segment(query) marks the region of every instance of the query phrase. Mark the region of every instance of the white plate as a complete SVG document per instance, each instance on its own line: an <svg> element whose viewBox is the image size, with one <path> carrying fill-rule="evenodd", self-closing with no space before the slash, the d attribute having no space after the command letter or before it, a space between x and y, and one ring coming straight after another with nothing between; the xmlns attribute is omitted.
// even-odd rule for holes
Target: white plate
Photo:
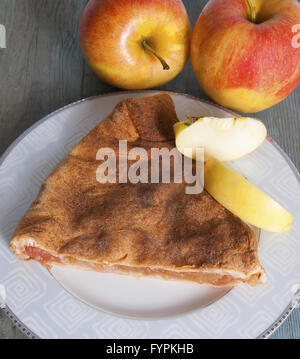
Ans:
<svg viewBox="0 0 300 359"><path fill-rule="evenodd" d="M259 252L261 261L267 272L268 281L265 286L254 288L242 284L225 295L228 289L217 289L186 283L166 282L147 278L141 279L130 277L73 270L56 267L51 270L52 275L36 262L25 263L16 259L9 249L9 242L17 223L37 194L41 183L68 153L95 124L109 114L117 102L129 96L141 97L158 93L154 91L110 94L78 102L53 113L33 126L7 150L2 159L0 170L0 283L6 290L7 314L30 336L34 335L44 338L199 338L251 338L268 335L292 309L296 305L295 294L300 283L300 242L297 237L299 232L300 206L299 175L293 166L276 144L269 139L255 152L234 164L246 177L274 197L295 215L295 222L291 231L285 234L276 234L262 231ZM185 95L172 94L179 118L183 120L188 115L231 116L231 112ZM118 316L138 318L143 320L124 318Z"/></svg>
<svg viewBox="0 0 300 359"><path fill-rule="evenodd" d="M160 319L180 315L206 306L214 302L224 296L231 288L226 288L222 289L212 288L191 283L183 283L146 278L139 278L121 275L94 273L96 272L78 271L75 269L67 269L58 266L51 268L51 273L62 286L72 294L87 304L95 308L112 314L129 318L144 319Z"/></svg>

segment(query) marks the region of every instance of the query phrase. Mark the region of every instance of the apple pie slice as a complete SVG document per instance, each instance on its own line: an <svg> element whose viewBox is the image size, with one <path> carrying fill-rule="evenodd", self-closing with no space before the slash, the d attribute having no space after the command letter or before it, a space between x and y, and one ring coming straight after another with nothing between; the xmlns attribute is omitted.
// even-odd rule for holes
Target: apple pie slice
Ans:
<svg viewBox="0 0 300 359"><path fill-rule="evenodd" d="M140 99L126 99L117 105L110 116L96 126L74 149L42 185L38 196L20 222L11 241L11 248L18 257L24 260L35 260L48 267L55 264L102 272L141 276L150 276L171 280L190 281L213 286L231 286L239 283L260 284L264 282L265 276L258 258L258 241L254 233L247 225L217 202L205 191L196 195L186 195L185 190L185 183L156 184L148 183L99 183L96 178L96 172L100 162L95 159L99 148L111 148L118 152L118 143L120 139L128 141L128 147L143 147L149 154L152 147L174 149L173 124L178 121L173 102L169 95L163 94Z"/></svg>

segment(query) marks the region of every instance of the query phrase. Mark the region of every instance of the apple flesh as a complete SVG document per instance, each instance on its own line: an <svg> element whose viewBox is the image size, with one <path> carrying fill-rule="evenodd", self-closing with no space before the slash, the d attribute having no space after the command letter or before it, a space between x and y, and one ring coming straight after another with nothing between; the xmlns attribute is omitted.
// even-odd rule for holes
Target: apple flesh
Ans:
<svg viewBox="0 0 300 359"><path fill-rule="evenodd" d="M218 104L243 112L255 112L263 110L276 104L288 96L296 87L300 80L300 49L293 45L293 39L295 35L293 31L295 24L300 24L300 4L295 0L210 0L198 19L192 35L191 48L191 62L198 81L203 90Z"/></svg>
<svg viewBox="0 0 300 359"><path fill-rule="evenodd" d="M273 232L285 232L290 230L293 220L293 216L278 203L250 182L230 168L210 157L204 168L205 186L206 190L210 193L212 197L224 206L225 208L245 221L259 228Z"/></svg>
<svg viewBox="0 0 300 359"><path fill-rule="evenodd" d="M197 119L183 122L179 122L174 125L174 129L177 149L183 154L189 157L195 158L196 149L200 147L204 149L204 153L207 159L210 155L220 161L230 161L240 158L253 151L261 145L265 139L267 134L266 128L260 120L252 118L225 118L204 117ZM186 149L192 149L192 151L186 151Z"/></svg>
<svg viewBox="0 0 300 359"><path fill-rule="evenodd" d="M79 26L79 41L84 54L88 62L95 72L106 82L114 86L126 89L143 89L161 85L173 79L183 68L188 58L191 33L190 23L184 6L181 0L90 0L82 14Z"/></svg>

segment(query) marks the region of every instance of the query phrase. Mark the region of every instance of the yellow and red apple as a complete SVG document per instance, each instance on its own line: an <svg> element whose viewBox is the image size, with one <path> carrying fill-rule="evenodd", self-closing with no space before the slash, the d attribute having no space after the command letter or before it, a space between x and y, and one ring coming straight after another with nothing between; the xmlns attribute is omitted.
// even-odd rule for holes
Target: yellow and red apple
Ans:
<svg viewBox="0 0 300 359"><path fill-rule="evenodd" d="M184 6L181 0L90 0L81 17L79 28L79 41L84 54L91 67L105 81L114 86L127 89L140 89L149 88L161 85L173 79L183 68L188 58L191 33L190 23Z"/></svg>
<svg viewBox="0 0 300 359"><path fill-rule="evenodd" d="M294 45L295 34L293 30L296 24L300 24L300 4L295 0L210 0L199 17L192 35L191 48L191 59L193 68L199 83L203 90L218 104L244 112L255 112L263 110L278 103L289 95L293 91L300 81L300 48Z"/></svg>

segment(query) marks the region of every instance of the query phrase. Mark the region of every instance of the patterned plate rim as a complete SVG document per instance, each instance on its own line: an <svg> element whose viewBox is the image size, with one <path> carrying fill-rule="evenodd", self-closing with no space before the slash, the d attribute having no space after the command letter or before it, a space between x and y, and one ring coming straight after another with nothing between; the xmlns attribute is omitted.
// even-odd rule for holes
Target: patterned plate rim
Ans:
<svg viewBox="0 0 300 359"><path fill-rule="evenodd" d="M0 166L2 165L9 154L31 131L52 117L63 111L87 101L91 101L103 97L116 96L124 94L139 93L166 93L176 96L183 96L198 101L206 103L219 108L235 116L240 116L236 112L214 103L208 100L198 98L188 94L169 91L151 90L138 90L136 91L119 91L88 97L74 102L58 109L52 112L39 120L22 133L21 135L14 140L4 152L0 158ZM257 339L265 339L272 335L287 318L300 301L300 288L284 311L280 315L268 328L257 337ZM32 331L6 306L6 308L0 308L0 309L24 335L31 339L39 339L39 336ZM293 162L275 140L268 136L267 139L284 158L300 184L300 174Z"/></svg>

